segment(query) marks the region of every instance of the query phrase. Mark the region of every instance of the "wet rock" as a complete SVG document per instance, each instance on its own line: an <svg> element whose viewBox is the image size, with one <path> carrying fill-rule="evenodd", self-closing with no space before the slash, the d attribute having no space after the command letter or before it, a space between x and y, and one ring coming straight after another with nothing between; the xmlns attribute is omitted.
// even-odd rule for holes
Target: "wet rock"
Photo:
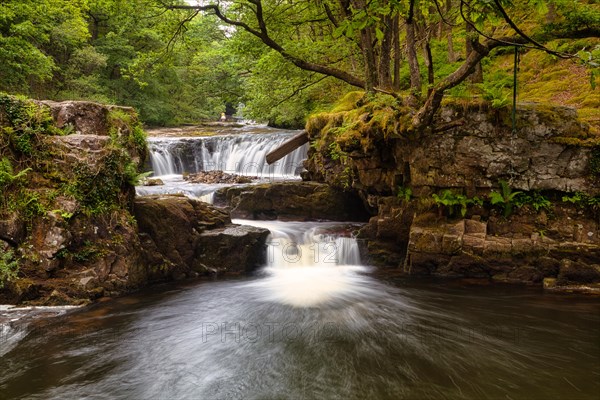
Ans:
<svg viewBox="0 0 600 400"><path fill-rule="evenodd" d="M24 221L22 221L16 213L12 213L3 219L0 219L0 239L10 243L14 246L19 244L24 241L27 232L26 229L26 225Z"/></svg>
<svg viewBox="0 0 600 400"><path fill-rule="evenodd" d="M214 171L201 171L196 173L184 174L183 177L187 182L194 183L217 184L217 183L238 184L250 183L260 178L256 177L250 177L226 173L222 171L216 170Z"/></svg>
<svg viewBox="0 0 600 400"><path fill-rule="evenodd" d="M143 183L144 186L160 186L164 185L164 182L159 178L147 178Z"/></svg>
<svg viewBox="0 0 600 400"><path fill-rule="evenodd" d="M311 182L284 182L280 183L274 183L225 188L215 192L215 204L218 205L231 207L231 214L233 218L254 219L285 219L355 221L365 221L368 216L360 199L351 193L347 193L336 190L327 185Z"/></svg>
<svg viewBox="0 0 600 400"><path fill-rule="evenodd" d="M202 265L200 272L213 271L220 273L227 272L233 272L237 273L253 270L265 263L266 247L265 242L270 232L265 229L241 225L230 225L226 227L206 231L201 234L197 243L197 256Z"/></svg>
<svg viewBox="0 0 600 400"><path fill-rule="evenodd" d="M558 278L557 282L560 284L579 283L587 283L600 282L600 264L588 264L568 259L562 259L560 263Z"/></svg>
<svg viewBox="0 0 600 400"><path fill-rule="evenodd" d="M181 196L151 196L136 199L134 211L139 227L140 237L144 247L144 257L148 266L151 280L180 279L199 273L205 274L209 273L240 272L252 269L260 264L265 250L264 243L270 231L263 229L245 226L232 225L228 214L206 203Z"/></svg>

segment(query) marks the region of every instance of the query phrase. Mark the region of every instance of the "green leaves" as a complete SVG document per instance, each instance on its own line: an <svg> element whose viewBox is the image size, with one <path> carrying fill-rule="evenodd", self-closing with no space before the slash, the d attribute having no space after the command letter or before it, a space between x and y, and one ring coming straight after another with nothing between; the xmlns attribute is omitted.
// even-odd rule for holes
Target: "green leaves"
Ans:
<svg viewBox="0 0 600 400"><path fill-rule="evenodd" d="M471 205L482 205L483 203L481 199L476 196L472 198L469 198L462 194L447 189L447 190L442 191L440 195L434 193L432 196L436 204L443 206L447 210L450 217L456 216L460 213L461 218L465 216L467 211L467 207Z"/></svg>
<svg viewBox="0 0 600 400"><path fill-rule="evenodd" d="M522 193L519 191L513 192L506 181L500 179L499 183L501 191L500 192L492 191L489 196L490 203L493 205L499 205L503 212L503 217L508 218L512 213L515 197Z"/></svg>
<svg viewBox="0 0 600 400"><path fill-rule="evenodd" d="M16 279L18 275L19 267L12 249L6 250L0 248L0 290L4 287L6 283Z"/></svg>

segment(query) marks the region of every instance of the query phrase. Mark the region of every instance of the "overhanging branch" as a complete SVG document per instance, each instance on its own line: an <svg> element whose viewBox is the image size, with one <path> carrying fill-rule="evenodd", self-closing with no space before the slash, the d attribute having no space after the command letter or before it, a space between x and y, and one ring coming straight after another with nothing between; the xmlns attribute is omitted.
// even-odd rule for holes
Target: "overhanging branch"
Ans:
<svg viewBox="0 0 600 400"><path fill-rule="evenodd" d="M222 21L230 25L238 26L261 40L265 45L281 54L287 60L302 69L334 77L356 87L365 89L365 81L351 74L333 67L307 61L288 53L280 44L276 42L269 36L263 14L262 9L262 4L260 0L247 0L256 6L255 14L258 25L258 29L252 27L246 23L228 18L217 5L213 4L203 6L185 5L169 5L162 2L163 6L168 9L196 10L199 12L208 12L213 14Z"/></svg>

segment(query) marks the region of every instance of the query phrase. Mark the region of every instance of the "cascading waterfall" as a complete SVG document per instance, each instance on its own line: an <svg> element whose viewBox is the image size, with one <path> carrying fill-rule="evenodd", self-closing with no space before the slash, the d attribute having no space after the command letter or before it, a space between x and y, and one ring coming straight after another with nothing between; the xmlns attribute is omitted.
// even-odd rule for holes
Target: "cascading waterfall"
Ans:
<svg viewBox="0 0 600 400"><path fill-rule="evenodd" d="M235 223L251 225L269 229L271 234L267 242L267 262L264 271L267 277L248 285L261 287L267 299L297 307L311 307L343 299L348 295L371 290L364 283L365 276L360 273L368 271L367 267L361 266L359 247L356 238L322 232L340 223L326 222L294 222L234 220Z"/></svg>
<svg viewBox="0 0 600 400"><path fill-rule="evenodd" d="M149 138L149 147L151 167L155 176L181 174L185 172L194 173L201 171L219 170L240 175L261 177L273 179L298 176L302 166L302 161L306 158L307 148L306 144L272 165L267 165L265 158L266 154L280 145L291 137L295 133L281 132L263 134L241 134L209 136L205 137L179 138L153 137Z"/></svg>
<svg viewBox="0 0 600 400"><path fill-rule="evenodd" d="M204 171L220 170L232 174L257 177L261 180L298 180L308 149L308 145L301 146L272 165L267 164L265 158L267 154L296 134L298 131L288 131L259 126L246 126L240 129L232 128L225 132L221 131L212 132L214 136L196 136L190 137L174 136L153 136L148 138L150 168L154 176L163 180L163 185L155 186L136 186L136 193L141 196L167 194L181 194L211 203L215 190L232 184L214 183L210 184L198 183L191 183L183 179L183 174ZM154 132L159 135L161 131Z"/></svg>

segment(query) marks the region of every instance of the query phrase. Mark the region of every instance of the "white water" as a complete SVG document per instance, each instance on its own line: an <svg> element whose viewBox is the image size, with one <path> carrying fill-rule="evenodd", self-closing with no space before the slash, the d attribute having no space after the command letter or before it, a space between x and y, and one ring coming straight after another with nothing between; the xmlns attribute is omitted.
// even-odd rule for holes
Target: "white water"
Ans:
<svg viewBox="0 0 600 400"><path fill-rule="evenodd" d="M302 161L306 158L307 146L303 146L272 165L267 165L265 158L268 153L290 138L295 132L279 132L266 134L248 134L220 135L204 137L173 138L155 137L149 138L150 161L155 176L178 174L185 172L193 173L201 171L221 170L230 173L247 176L255 176L272 179L298 176L302 166Z"/></svg>
<svg viewBox="0 0 600 400"><path fill-rule="evenodd" d="M27 325L36 319L43 319L62 315L71 310L79 308L81 306L33 306L19 307L11 305L0 305L0 357L7 353L19 343L28 333Z"/></svg>
<svg viewBox="0 0 600 400"><path fill-rule="evenodd" d="M234 223L250 225L269 229L271 233L267 241L267 265L263 270L266 276L261 279L244 285L251 287L260 288L265 300L290 305L296 307L315 307L332 302L341 301L352 296L367 295L373 290L365 282L368 278L363 274L370 269L361 265L358 243L355 238L326 233L326 229L344 224L329 222L298 222L234 220Z"/></svg>
<svg viewBox="0 0 600 400"><path fill-rule="evenodd" d="M154 136L148 138L149 158L154 177L162 180L165 185L155 186L137 186L136 191L139 196L158 194L181 194L212 203L213 193L220 188L232 185L230 184L205 184L189 183L183 179L183 172L194 173L202 171L221 170L228 173L258 178L262 181L269 180L298 180L303 161L306 157L309 146L305 145L297 149L272 165L267 165L265 158L268 153L297 133L297 131L278 130L261 126L245 127L236 134L219 134L212 136L178 137L168 136ZM156 135L161 131L155 131Z"/></svg>

